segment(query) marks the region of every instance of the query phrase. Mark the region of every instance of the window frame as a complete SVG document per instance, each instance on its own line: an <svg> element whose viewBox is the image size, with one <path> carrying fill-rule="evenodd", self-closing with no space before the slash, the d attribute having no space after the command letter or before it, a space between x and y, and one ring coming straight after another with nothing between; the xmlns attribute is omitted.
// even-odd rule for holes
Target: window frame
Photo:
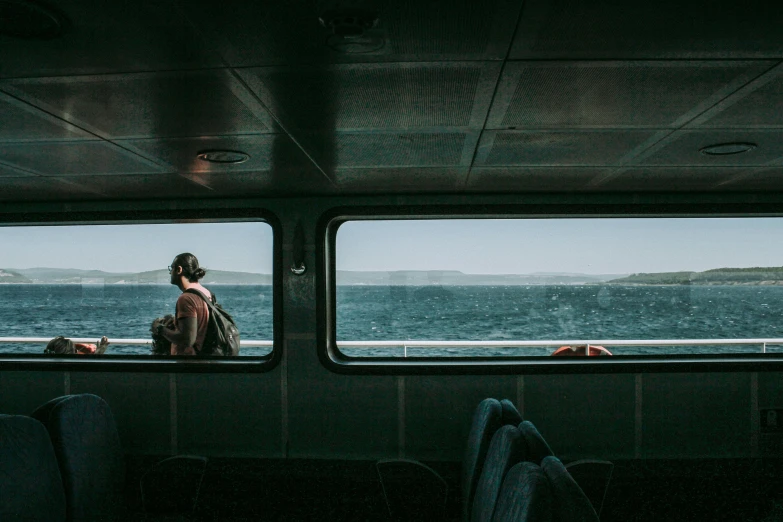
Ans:
<svg viewBox="0 0 783 522"><path fill-rule="evenodd" d="M263 356L213 357L184 356L116 355L92 355L88 357L76 355L14 354L0 354L0 371L17 370L40 371L78 371L156 373L264 373L272 370L281 362L283 345L282 242L282 228L279 220L273 212L265 209L184 209L174 210L72 212L66 215L58 212L42 213L7 214L0 217L0 227L42 226L178 224L183 223L199 223L264 222L272 228L272 246L273 346L270 354Z"/></svg>
<svg viewBox="0 0 783 522"><path fill-rule="evenodd" d="M769 371L783 371L783 353L736 354L648 355L558 358L531 356L523 358L517 357L392 357L362 358L346 356L337 348L336 259L336 240L339 227L345 222L357 220L474 219L551 219L598 218L642 218L783 217L780 204L771 203L676 203L582 203L550 203L463 205L345 206L331 208L320 216L316 233L317 276L317 330L318 354L321 364L332 372L342 374L394 375L419 374L429 375L450 374L574 374Z"/></svg>

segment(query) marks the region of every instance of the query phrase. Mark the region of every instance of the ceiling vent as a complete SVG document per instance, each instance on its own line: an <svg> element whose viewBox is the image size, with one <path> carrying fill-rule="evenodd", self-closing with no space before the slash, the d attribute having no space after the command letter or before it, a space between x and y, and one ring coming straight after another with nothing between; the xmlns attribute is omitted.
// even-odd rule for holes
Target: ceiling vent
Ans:
<svg viewBox="0 0 783 522"><path fill-rule="evenodd" d="M717 156L738 154L748 152L756 148L757 145L753 143L736 142L732 143L727 143L711 145L700 149L700 152L705 155Z"/></svg>
<svg viewBox="0 0 783 522"><path fill-rule="evenodd" d="M0 35L32 40L51 40L62 35L66 26L66 18L53 10L38 3L21 0L0 0Z"/></svg>
<svg viewBox="0 0 783 522"><path fill-rule="evenodd" d="M223 150L210 150L199 152L197 156L198 159L206 162L220 164L238 164L246 162L251 157L247 154L239 151Z"/></svg>
<svg viewBox="0 0 783 522"><path fill-rule="evenodd" d="M374 11L357 8L346 8L329 10L325 11L319 18L320 23L332 33L327 39L326 43L329 47L338 52L352 54L358 54L378 51L385 46L385 37L372 30L378 25L378 14Z"/></svg>

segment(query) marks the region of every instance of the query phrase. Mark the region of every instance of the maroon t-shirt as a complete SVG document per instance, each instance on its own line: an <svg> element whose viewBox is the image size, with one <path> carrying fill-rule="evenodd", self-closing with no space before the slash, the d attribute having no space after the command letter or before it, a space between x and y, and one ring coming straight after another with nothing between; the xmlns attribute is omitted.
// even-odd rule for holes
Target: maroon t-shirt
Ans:
<svg viewBox="0 0 783 522"><path fill-rule="evenodd" d="M176 313L175 326L179 330L179 320L184 318L195 317L197 322L197 331L195 344L191 347L180 347L173 343L171 344L171 355L195 355L197 351L193 348L198 346L199 350L203 345L208 326L209 310L205 302L199 296L189 293L182 293L179 297L176 304ZM207 298L211 298L211 295L206 295Z"/></svg>

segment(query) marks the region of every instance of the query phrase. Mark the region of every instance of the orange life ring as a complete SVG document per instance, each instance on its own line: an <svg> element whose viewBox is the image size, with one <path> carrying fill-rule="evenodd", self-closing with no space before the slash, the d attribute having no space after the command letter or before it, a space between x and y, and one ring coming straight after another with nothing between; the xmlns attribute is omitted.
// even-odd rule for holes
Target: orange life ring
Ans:
<svg viewBox="0 0 783 522"><path fill-rule="evenodd" d="M577 346L562 346L550 355L554 356L582 356L586 355L587 347L586 345L579 345ZM602 346L593 345L589 345L589 356L610 356L613 354Z"/></svg>

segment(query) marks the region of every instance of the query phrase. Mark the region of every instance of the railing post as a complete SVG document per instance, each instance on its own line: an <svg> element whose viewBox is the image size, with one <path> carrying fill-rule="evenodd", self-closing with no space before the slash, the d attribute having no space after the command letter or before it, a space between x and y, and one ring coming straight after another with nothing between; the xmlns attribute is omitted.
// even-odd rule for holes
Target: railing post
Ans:
<svg viewBox="0 0 783 522"><path fill-rule="evenodd" d="M407 343L404 342L403 344L404 350L404 358L407 358Z"/></svg>
<svg viewBox="0 0 783 522"><path fill-rule="evenodd" d="M766 344L768 343L764 342L762 345L762 353L766 353Z"/></svg>

